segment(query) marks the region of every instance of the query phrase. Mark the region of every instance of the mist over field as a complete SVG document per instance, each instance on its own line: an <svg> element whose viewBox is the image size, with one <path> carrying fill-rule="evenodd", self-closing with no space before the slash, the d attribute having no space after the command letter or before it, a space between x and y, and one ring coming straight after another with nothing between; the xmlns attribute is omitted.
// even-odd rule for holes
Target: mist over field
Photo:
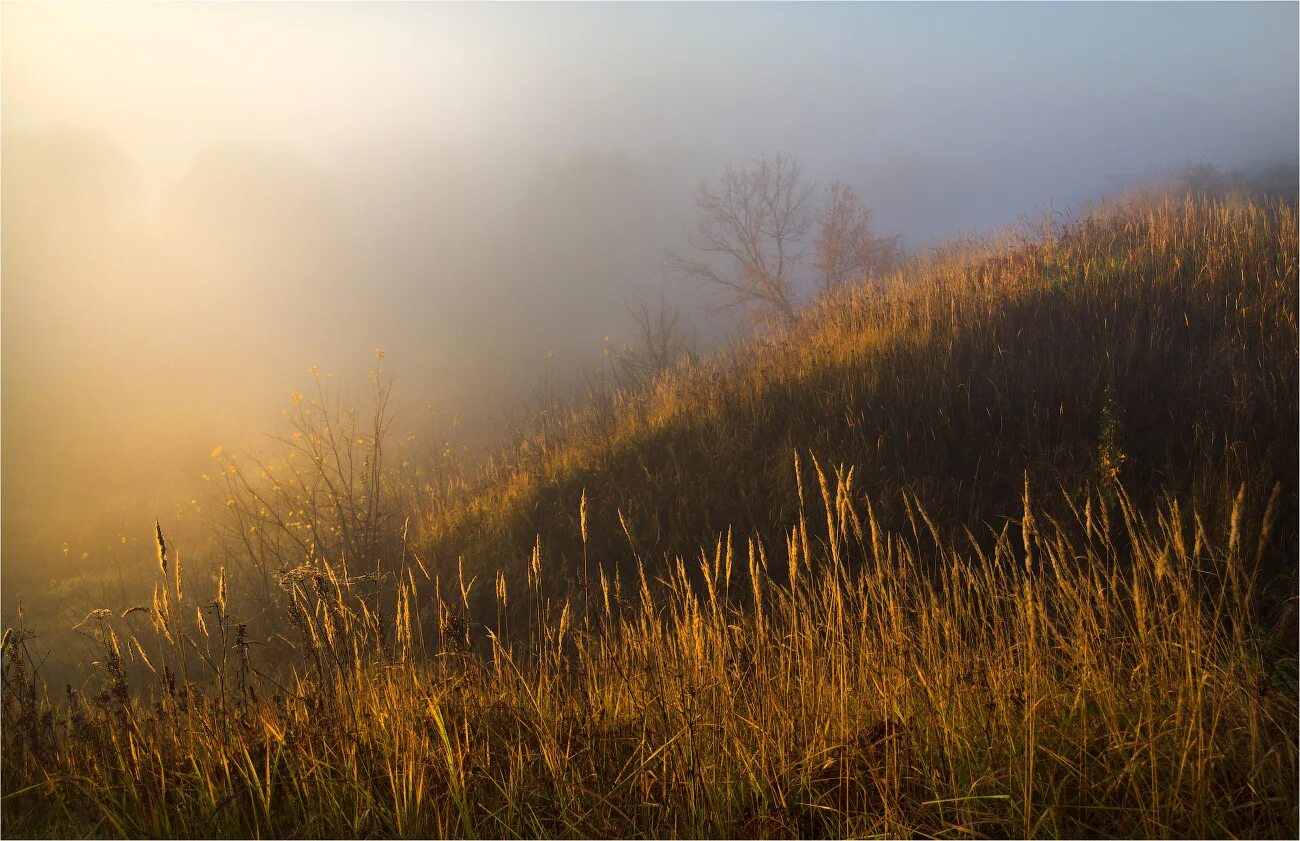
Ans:
<svg viewBox="0 0 1300 841"><path fill-rule="evenodd" d="M489 443L544 376L572 383L629 331L628 305L662 296L682 307L702 347L735 332L735 319L708 316L704 289L663 269L664 252L681 246L696 183L762 152L794 151L818 184L845 179L873 211L875 228L915 250L962 232L997 228L1033 209L1069 210L1164 167L1197 160L1228 168L1294 161L1296 135L1295 8L1287 5L1113 6L451 6L411 4L5 5L3 27L4 554L8 579L25 563L22 548L33 535L55 546L111 511L126 523L183 508L213 446L257 444L312 364L357 381L380 346L399 384L405 426L422 429L428 409L460 418L477 446Z"/></svg>

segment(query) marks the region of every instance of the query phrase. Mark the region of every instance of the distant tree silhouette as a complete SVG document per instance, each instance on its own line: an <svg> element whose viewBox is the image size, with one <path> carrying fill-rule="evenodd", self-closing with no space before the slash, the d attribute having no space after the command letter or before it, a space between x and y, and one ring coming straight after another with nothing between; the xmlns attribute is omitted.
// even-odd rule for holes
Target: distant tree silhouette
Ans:
<svg viewBox="0 0 1300 841"><path fill-rule="evenodd" d="M670 269L725 293L724 307L753 305L763 314L791 324L798 314L794 280L805 255L800 250L815 223L818 227L811 266L824 291L843 284L877 277L892 270L902 257L898 237L877 238L872 234L871 215L852 188L839 180L831 185L821 210L813 210L814 185L804 183L796 156L779 152L770 159L759 155L747 169L728 163L717 184L700 184L695 201L698 215L687 239L701 253L693 258L670 252L664 264Z"/></svg>
<svg viewBox="0 0 1300 841"><path fill-rule="evenodd" d="M701 184L696 193L697 222L688 235L690 243L704 255L697 259L670 253L666 261L668 268L717 288L726 294L726 306L754 305L788 323L797 317L790 276L801 258L798 246L813 225L809 207L813 193L812 187L801 183L801 170L794 155L779 152L771 159L761 155L747 169L727 164L717 185Z"/></svg>

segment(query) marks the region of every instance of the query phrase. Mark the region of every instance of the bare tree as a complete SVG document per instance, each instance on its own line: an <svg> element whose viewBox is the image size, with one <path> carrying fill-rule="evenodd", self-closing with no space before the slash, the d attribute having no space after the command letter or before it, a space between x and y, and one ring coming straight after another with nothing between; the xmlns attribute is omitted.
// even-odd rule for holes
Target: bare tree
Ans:
<svg viewBox="0 0 1300 841"><path fill-rule="evenodd" d="M729 306L757 304L766 312L777 316L789 323L797 317L790 275L802 256L796 249L812 225L809 208L813 188L800 182L801 171L795 156L778 152L771 160L761 155L747 170L728 163L717 185L701 184L695 197L699 216L688 240L704 255L697 260L670 253L665 263L670 269L698 279L727 293Z"/></svg>
<svg viewBox="0 0 1300 841"><path fill-rule="evenodd" d="M836 182L830 188L826 203L821 214L819 235L814 245L815 257L814 265L818 269L825 290L860 279L877 277L893 269L898 262L900 249L897 237L876 238L871 234L870 211L864 207L853 189L842 182Z"/></svg>

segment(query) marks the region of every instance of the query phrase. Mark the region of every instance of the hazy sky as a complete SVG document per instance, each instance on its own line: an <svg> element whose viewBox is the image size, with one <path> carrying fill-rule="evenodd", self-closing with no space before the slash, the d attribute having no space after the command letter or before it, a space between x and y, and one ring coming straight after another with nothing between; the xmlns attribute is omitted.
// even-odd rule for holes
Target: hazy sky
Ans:
<svg viewBox="0 0 1300 841"><path fill-rule="evenodd" d="M181 171L202 147L224 140L279 146L335 174L400 145L492 164L512 175L535 160L587 148L637 154L665 147L687 147L725 157L776 148L797 150L811 168L904 194L896 172L953 182L949 202L925 195L898 209L881 200L879 213L918 238L985 223L977 205L989 186L1014 176L1026 187L1002 186L1004 214L1047 199L1073 201L1106 179L1192 158L1228 164L1296 153L1297 4L1292 3L890 4L514 5L240 3L228 4L5 6L4 127L11 131L65 123L104 131L154 184Z"/></svg>
<svg viewBox="0 0 1300 841"><path fill-rule="evenodd" d="M628 302L665 293L708 335L722 327L703 318L698 290L662 271L664 250L680 246L694 185L733 160L782 149L799 154L809 179L850 181L874 210L878 234L900 234L913 249L964 231L997 228L1046 205L1066 209L1155 169L1194 160L1230 167L1297 160L1297 3L513 5L238 3L35 5L7 2L0 9L2 31L4 466L5 553L17 522L58 523L101 506L161 505L214 444L256 440L312 364L354 373L382 345L410 402L487 419L514 404L553 365L573 371L598 361L604 335L625 335Z"/></svg>

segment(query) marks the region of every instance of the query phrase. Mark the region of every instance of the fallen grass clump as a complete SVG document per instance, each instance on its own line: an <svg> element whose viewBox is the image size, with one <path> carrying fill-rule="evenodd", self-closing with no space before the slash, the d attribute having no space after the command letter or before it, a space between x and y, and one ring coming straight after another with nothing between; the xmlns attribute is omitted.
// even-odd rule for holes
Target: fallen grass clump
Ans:
<svg viewBox="0 0 1300 841"><path fill-rule="evenodd" d="M465 616L473 581L438 582L440 621L427 640L409 608L420 572L351 578L321 562L280 577L293 656L274 671L263 664L223 586L183 585L179 568L161 576L151 605L87 617L87 632L101 649L99 682L56 703L34 677L25 631L14 628L4 640L3 827L6 835L162 837L663 837L914 836L1007 837L1296 837L1296 650L1269 627L1257 567L1274 512L1247 522L1237 506L1220 533L1172 500L1142 515L1119 488L1065 500L1071 517L1054 520L1024 492L1022 515L1002 530L946 543L915 498L902 529L888 530L854 491L854 471L802 474L795 519L778 548L723 541L659 580L611 578L593 557L590 601L546 598L540 546L528 562L528 586L517 594L496 580L501 616L518 600L537 621L515 629L504 623L479 641ZM395 597L395 616L383 616L373 588ZM142 682L128 677L129 664L148 665ZM802 478L818 481L805 500Z"/></svg>

